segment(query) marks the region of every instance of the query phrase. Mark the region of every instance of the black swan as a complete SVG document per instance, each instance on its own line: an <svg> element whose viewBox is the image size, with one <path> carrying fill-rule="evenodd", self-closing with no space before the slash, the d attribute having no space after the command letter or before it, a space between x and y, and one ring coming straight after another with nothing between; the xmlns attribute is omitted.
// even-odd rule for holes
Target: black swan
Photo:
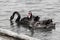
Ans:
<svg viewBox="0 0 60 40"><path fill-rule="evenodd" d="M43 21L39 21L40 17L38 16L33 16L32 13L28 13L29 16L25 17L21 19L21 14L20 16L19 12L15 11L11 17L10 16L10 20L11 22L14 18L15 14L19 15L18 16L15 22L20 24L27 25L30 27L35 28L35 29L38 28L53 28L51 27L55 28L55 23L53 23L52 19L44 20Z"/></svg>
<svg viewBox="0 0 60 40"><path fill-rule="evenodd" d="M32 13L28 13L29 16L25 17L21 19L21 14L20 16L19 12L15 11L10 18L10 20L11 22L14 18L15 14L18 15L17 19L14 21L17 23L28 25L32 23L33 22L35 22L39 20L39 17L37 16L33 16Z"/></svg>

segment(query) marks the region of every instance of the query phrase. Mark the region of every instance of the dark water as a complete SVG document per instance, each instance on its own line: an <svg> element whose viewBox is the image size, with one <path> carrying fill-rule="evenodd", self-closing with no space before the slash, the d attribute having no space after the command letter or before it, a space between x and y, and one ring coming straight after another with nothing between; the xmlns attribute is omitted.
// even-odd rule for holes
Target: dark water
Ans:
<svg viewBox="0 0 60 40"><path fill-rule="evenodd" d="M4 28L5 29L10 30L19 34L22 33L36 38L43 40L60 40L60 0L11 0L13 1L9 0L0 0L0 28ZM33 13L33 15L37 15L41 17L41 20L51 18L53 19L54 23L56 23L56 27L55 31L54 29L51 31L41 31L41 29L36 30L32 31L31 31L27 28L20 26L19 28L16 24L16 22L14 25L10 25L10 23L9 19L12 14L14 11L18 11L21 15L23 17L25 17L27 14L30 9Z"/></svg>

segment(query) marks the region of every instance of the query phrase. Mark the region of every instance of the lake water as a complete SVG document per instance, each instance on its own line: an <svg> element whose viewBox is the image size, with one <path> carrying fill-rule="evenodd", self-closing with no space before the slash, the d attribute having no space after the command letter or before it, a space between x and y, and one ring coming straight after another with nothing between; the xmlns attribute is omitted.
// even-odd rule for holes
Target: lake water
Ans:
<svg viewBox="0 0 60 40"><path fill-rule="evenodd" d="M5 29L10 30L19 34L21 33L25 34L29 36L31 36L35 38L37 38L43 40L60 40L60 0L0 0L0 28L1 28ZM41 20L51 18L53 19L54 23L56 23L56 27L55 31L54 29L51 31L41 31L40 29L34 30L34 33L32 30L32 33L29 29L22 27L17 27L16 22L14 25L10 25L10 20L9 22L10 16L14 13L12 12L17 11L22 15L20 16L25 17L27 14L30 9L32 11L33 15L37 15L41 17Z"/></svg>

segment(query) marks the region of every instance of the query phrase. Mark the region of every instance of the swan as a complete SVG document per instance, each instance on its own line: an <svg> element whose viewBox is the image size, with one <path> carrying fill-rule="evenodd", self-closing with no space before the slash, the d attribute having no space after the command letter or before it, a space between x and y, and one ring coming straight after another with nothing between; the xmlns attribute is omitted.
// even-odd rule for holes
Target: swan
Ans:
<svg viewBox="0 0 60 40"><path fill-rule="evenodd" d="M18 16L16 20L14 21L17 23L24 25L28 25L30 27L35 28L33 29L40 28L50 28L54 27L55 29L55 23L53 23L52 19L45 20L39 21L40 17L38 16L36 16L32 15L31 11L29 11L28 16L21 19L21 14L20 16L19 12L15 11L10 18L10 20L11 22L14 18L15 14Z"/></svg>
<svg viewBox="0 0 60 40"><path fill-rule="evenodd" d="M32 23L33 22L35 22L39 20L39 17L37 16L33 16L32 13L28 13L29 16L22 18L21 19L21 14L20 16L19 12L15 11L15 13L14 11L11 17L10 16L10 20L11 22L14 18L15 14L18 16L16 20L14 21L17 23L28 25Z"/></svg>

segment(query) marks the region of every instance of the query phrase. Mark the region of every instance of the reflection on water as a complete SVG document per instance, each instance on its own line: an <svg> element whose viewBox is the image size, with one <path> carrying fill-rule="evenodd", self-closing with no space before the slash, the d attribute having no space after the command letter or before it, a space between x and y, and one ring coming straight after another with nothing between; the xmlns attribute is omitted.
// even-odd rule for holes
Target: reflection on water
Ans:
<svg viewBox="0 0 60 40"><path fill-rule="evenodd" d="M26 34L26 32L30 31L30 36L33 36L34 30L32 28L30 28L26 25L26 26L20 24L22 24L16 23L16 25L14 25L13 21L10 21L11 24L10 25L11 25L11 28L13 28L12 31L15 31L16 30L17 33L20 34L21 33L21 30L24 31L27 36L28 34ZM17 27L15 28L15 26ZM20 30L21 27L21 30ZM23 33L23 32L22 32Z"/></svg>
<svg viewBox="0 0 60 40"><path fill-rule="evenodd" d="M43 29L45 28L40 29L39 27L39 29L35 29L35 30L32 28L31 29L28 25L24 25L26 26L19 24L21 23L16 23L16 26L15 24L14 26L15 23L12 21L10 21L11 25L10 23L12 30L13 31L17 32L19 34L20 33L24 33L25 34L33 37L35 34L36 36L35 31L37 33L40 32L44 33L48 32L48 34L51 33L53 32L51 32L53 28ZM46 34L45 36L47 36ZM16 27L16 28L15 29L15 27ZM54 28L55 28L55 27L54 26ZM17 31L15 31L15 30L16 30ZM21 32L21 30L22 30L22 31Z"/></svg>
<svg viewBox="0 0 60 40"><path fill-rule="evenodd" d="M10 30L19 34L19 33L22 33L33 37L41 39L41 40L60 40L60 36L59 35L60 35L60 19L59 18L60 18L60 12L59 11L60 11L60 0L33 0L33 1L32 0L12 0L12 1L11 0L0 0L0 28L4 28L4 29ZM11 22L11 25L9 19L12 14L14 11L18 11L21 14L22 17L25 17L27 14L28 11L31 10L33 12L33 15L37 15L41 17L40 19L43 20L43 19L52 18L53 20L56 23L56 29L55 30L51 30L51 31L46 31L42 29L37 29L37 30L30 29L28 27L23 27L22 25L18 25L16 24L17 23ZM32 30L33 30L33 31Z"/></svg>

